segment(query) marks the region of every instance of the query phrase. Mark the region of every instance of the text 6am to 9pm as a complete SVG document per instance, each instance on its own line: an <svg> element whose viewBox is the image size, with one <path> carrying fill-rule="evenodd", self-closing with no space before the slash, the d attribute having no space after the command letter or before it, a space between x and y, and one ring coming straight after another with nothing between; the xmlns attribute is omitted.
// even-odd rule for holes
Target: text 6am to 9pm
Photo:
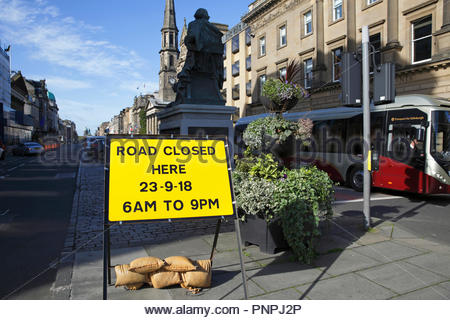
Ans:
<svg viewBox="0 0 450 320"><path fill-rule="evenodd" d="M110 138L109 156L107 213L109 222L174 219L181 218L197 218L234 215L234 209L229 164L227 160L227 149L224 140L189 139L142 139Z"/></svg>

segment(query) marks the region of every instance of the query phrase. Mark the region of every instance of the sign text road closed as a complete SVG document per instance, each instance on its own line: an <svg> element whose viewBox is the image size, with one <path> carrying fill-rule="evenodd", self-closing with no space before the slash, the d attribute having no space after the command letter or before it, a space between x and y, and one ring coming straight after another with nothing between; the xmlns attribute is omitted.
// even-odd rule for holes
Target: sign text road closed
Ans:
<svg viewBox="0 0 450 320"><path fill-rule="evenodd" d="M227 149L223 140L187 139L125 138L117 138L111 137L109 152L109 182L108 189L109 193L107 206L108 220L112 222L188 218L197 218L219 216L228 216L234 214L230 173L227 158Z"/></svg>

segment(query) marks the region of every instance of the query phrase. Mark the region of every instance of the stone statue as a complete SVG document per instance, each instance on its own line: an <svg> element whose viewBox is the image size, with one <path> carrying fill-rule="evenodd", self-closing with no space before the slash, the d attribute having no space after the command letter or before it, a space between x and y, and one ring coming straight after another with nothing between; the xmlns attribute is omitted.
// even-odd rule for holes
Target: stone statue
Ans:
<svg viewBox="0 0 450 320"><path fill-rule="evenodd" d="M170 105L185 104L207 104L224 105L225 103L221 96L220 90L222 87L224 79L223 72L223 58L224 46L221 39L223 35L216 26L209 22L209 16L206 9L201 8L197 10L194 16L196 20L189 23L187 33L184 40L187 50L186 60L184 66L178 76L178 82L174 84L174 90L176 93L176 101Z"/></svg>

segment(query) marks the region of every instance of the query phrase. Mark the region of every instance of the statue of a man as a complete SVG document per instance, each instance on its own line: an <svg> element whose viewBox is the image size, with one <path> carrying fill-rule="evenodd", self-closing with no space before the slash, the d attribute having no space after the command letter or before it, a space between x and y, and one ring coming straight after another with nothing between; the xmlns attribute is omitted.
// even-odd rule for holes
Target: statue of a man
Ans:
<svg viewBox="0 0 450 320"><path fill-rule="evenodd" d="M220 95L224 79L223 74L223 56L224 46L222 42L222 34L216 26L209 22L209 16L206 9L201 8L196 11L194 16L196 20L189 23L187 34L184 41L188 51L186 57L185 65L177 76L179 81L174 87L177 93L176 104L185 102L190 103L195 102L211 104L225 104ZM212 80L214 88L210 86ZM206 102L208 99L212 103Z"/></svg>

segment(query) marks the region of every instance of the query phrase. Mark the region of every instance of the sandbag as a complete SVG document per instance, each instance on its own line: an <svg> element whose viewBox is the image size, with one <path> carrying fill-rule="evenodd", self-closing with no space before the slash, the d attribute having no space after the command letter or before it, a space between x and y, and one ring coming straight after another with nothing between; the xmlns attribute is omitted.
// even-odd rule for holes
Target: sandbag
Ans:
<svg viewBox="0 0 450 320"><path fill-rule="evenodd" d="M197 268L189 258L182 256L174 256L164 259L167 265L163 267L167 270L178 272L192 271L197 269L195 268Z"/></svg>
<svg viewBox="0 0 450 320"><path fill-rule="evenodd" d="M182 281L182 287L187 288L207 288L211 286L211 279L212 275L211 264L211 260L198 260L195 262L197 266L197 270L193 271L183 272L181 273Z"/></svg>
<svg viewBox="0 0 450 320"><path fill-rule="evenodd" d="M150 257L143 257L133 260L130 264L129 272L130 271L138 273L145 274L159 270L165 263L164 262L164 261L156 257L148 256Z"/></svg>
<svg viewBox="0 0 450 320"><path fill-rule="evenodd" d="M140 284L145 282L145 275L129 271L129 265L127 264L121 264L123 265L118 265L114 267L116 274L116 280L115 287L127 285L135 285Z"/></svg>
<svg viewBox="0 0 450 320"><path fill-rule="evenodd" d="M163 288L179 284L182 282L181 276L180 276L179 272L171 271L172 270L167 270L166 267L163 267L158 270L150 274L150 279L151 285L155 288Z"/></svg>
<svg viewBox="0 0 450 320"><path fill-rule="evenodd" d="M136 283L134 284L126 285L126 288L129 290L137 290L141 288L144 284L145 283Z"/></svg>

